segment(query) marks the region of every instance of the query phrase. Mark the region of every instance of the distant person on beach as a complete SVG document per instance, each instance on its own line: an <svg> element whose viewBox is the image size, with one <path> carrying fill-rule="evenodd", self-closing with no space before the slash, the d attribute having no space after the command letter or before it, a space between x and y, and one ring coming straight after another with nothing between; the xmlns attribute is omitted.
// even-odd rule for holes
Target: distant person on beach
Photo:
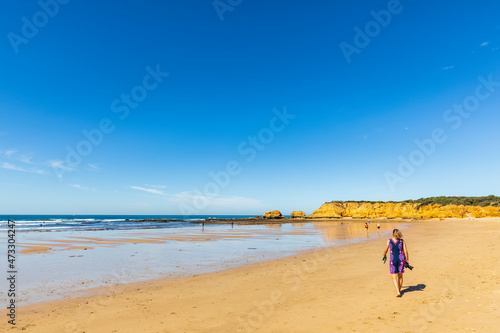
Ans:
<svg viewBox="0 0 500 333"><path fill-rule="evenodd" d="M390 257L389 262L390 272L395 287L397 291L396 297L401 297L401 290L403 282L403 275L405 266L405 262L408 262L409 260L408 250L406 244L402 239L403 235L398 229L394 229L392 237L387 241L385 249L383 254L383 258L384 264L387 257L387 253L390 248Z"/></svg>
<svg viewBox="0 0 500 333"><path fill-rule="evenodd" d="M365 223L365 228L367 232L368 230L368 223Z"/></svg>
<svg viewBox="0 0 500 333"><path fill-rule="evenodd" d="M377 228L380 229L380 222L377 222Z"/></svg>

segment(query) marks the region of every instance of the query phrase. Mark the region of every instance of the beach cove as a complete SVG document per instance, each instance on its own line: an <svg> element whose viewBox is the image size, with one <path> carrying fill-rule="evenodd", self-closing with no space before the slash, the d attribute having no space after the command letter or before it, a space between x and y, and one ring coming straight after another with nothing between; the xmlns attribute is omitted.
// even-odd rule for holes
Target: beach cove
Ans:
<svg viewBox="0 0 500 333"><path fill-rule="evenodd" d="M374 227L367 232L361 222L346 222L331 220L319 220L281 219L277 220L231 219L205 222L197 224L177 222L156 223L118 222L105 223L86 218L71 222L58 220L45 223L35 231L32 221L17 222L19 228L16 233L17 252L16 267L18 276L16 305L20 306L60 299L91 295L94 288L162 278L172 278L212 272L268 260L281 258L296 254L301 251L320 247L337 246L363 241L387 235L392 228L404 226L401 221L383 222L379 231ZM2 303L8 300L1 294ZM60 226L61 222L72 227Z"/></svg>
<svg viewBox="0 0 500 333"><path fill-rule="evenodd" d="M500 218L469 220L417 221L404 231L414 269L405 274L403 298L395 298L387 266L381 262L381 254L387 238L382 237L366 242L359 242L342 246L307 250L286 258L266 261L210 273L171 279L163 279L110 286L91 296L37 304L18 308L18 324L13 329L3 321L0 325L1 330L35 332L289 332L380 331L390 328L399 332L458 331L495 332L500 319L498 308L500 298L499 271L495 263L500 254L500 249L497 243L500 232Z"/></svg>

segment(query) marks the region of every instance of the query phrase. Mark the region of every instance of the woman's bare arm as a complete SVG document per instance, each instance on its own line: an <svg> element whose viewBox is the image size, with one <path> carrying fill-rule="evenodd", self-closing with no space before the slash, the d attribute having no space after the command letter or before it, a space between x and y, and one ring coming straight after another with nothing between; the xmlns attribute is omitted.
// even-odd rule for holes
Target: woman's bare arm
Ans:
<svg viewBox="0 0 500 333"><path fill-rule="evenodd" d="M386 257L387 252L389 248L389 239L386 244L385 251L384 249L383 257Z"/></svg>
<svg viewBox="0 0 500 333"><path fill-rule="evenodd" d="M403 244L403 249L405 256L406 262L409 262L409 258L408 249L406 243L406 241L404 241Z"/></svg>

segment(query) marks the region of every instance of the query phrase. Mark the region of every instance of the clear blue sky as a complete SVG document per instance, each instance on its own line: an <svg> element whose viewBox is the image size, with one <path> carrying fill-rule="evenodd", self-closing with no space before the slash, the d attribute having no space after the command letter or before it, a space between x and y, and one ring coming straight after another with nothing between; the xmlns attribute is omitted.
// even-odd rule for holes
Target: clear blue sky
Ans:
<svg viewBox="0 0 500 333"><path fill-rule="evenodd" d="M37 1L3 1L0 12L0 214L260 214L275 208L288 215L292 210L304 210L308 214L328 200L400 200L439 195L499 195L500 141L500 80L500 4L496 1L380 1L234 1L220 0L216 9L212 1L61 1L48 1L45 11ZM435 129L442 129L437 142L420 149L414 140L429 142ZM232 174L215 183L209 174L225 171L229 164ZM447 111L466 102L472 111ZM94 144L84 136L83 131L92 131ZM484 86L479 77L495 82ZM68 157L68 149L80 155Z"/></svg>

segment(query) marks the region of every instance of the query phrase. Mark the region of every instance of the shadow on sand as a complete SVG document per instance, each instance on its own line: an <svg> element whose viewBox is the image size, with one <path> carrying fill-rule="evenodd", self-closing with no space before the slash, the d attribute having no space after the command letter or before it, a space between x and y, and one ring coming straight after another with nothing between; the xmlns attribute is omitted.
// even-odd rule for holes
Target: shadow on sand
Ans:
<svg viewBox="0 0 500 333"><path fill-rule="evenodd" d="M426 287L426 285L424 284L419 284L415 286L409 286L405 289L401 291L401 296L402 296L407 293L418 291L423 291Z"/></svg>

